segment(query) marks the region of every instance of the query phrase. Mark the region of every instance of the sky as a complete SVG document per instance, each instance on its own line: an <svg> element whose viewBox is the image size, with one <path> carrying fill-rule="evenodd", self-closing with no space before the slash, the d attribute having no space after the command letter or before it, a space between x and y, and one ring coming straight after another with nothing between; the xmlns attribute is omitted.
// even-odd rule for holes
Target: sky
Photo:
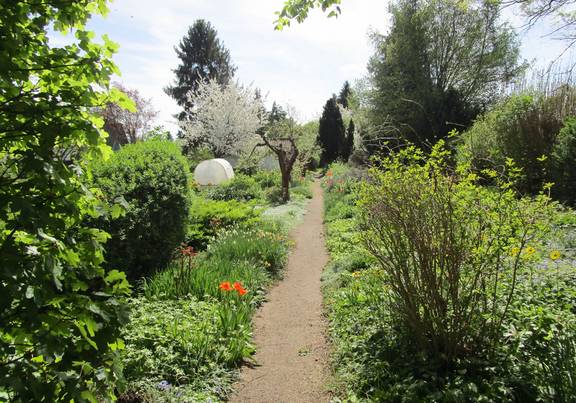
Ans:
<svg viewBox="0 0 576 403"><path fill-rule="evenodd" d="M275 101L283 105L289 104L297 110L299 120L306 121L319 117L326 99L339 91L345 80L353 81L365 75L367 63L373 51L368 38L369 30L387 31L390 25L386 0L343 0L342 13L338 18L328 18L316 9L303 24L294 23L282 31L274 31L275 12L281 9L284 0L117 0L110 4L110 12L107 17L94 16L88 25L98 35L106 34L121 46L114 58L123 75L114 79L127 87L136 89L146 98L150 99L158 114L155 124L164 126L174 133L177 127L173 115L180 111L174 100L165 94L163 89L175 79L172 70L180 63L174 49L194 21L201 18L210 21L218 32L218 37L230 51L232 60L237 67L236 77L241 83L260 88L269 104ZM522 33L522 57L543 66L561 54L563 44L545 37L547 26ZM515 27L522 24L512 10L506 10L505 15Z"/></svg>

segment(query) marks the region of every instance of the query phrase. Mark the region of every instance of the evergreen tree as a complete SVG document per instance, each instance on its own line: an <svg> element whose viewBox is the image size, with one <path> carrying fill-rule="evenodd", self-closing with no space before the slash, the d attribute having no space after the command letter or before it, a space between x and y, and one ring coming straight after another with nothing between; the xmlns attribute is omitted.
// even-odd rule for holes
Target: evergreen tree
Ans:
<svg viewBox="0 0 576 403"><path fill-rule="evenodd" d="M279 105L275 102L274 101L270 112L268 115L268 120L269 124L273 124L284 120L287 118L287 112Z"/></svg>
<svg viewBox="0 0 576 403"><path fill-rule="evenodd" d="M349 106L349 98L352 92L351 87L348 81L345 81L345 82L340 92L337 100L339 104L341 104L344 108L348 108Z"/></svg>
<svg viewBox="0 0 576 403"><path fill-rule="evenodd" d="M176 79L173 85L165 88L165 92L176 100L183 110L177 117L181 120L188 120L192 113L193 103L188 94L197 90L199 81L214 79L219 83L224 85L229 83L236 70L231 60L230 54L223 44L217 37L217 32L209 22L201 19L196 21L189 29L186 35L175 49L175 50L182 63L174 71Z"/></svg>
<svg viewBox="0 0 576 403"><path fill-rule="evenodd" d="M345 129L341 113L338 107L336 95L333 95L333 97L327 100L321 117L319 123L318 142L322 150L321 155L321 165L324 166L334 161L340 157L344 148L345 142Z"/></svg>
<svg viewBox="0 0 576 403"><path fill-rule="evenodd" d="M353 120L350 120L347 130L345 142L345 145L343 149L342 156L343 161L348 161L353 151L354 147L354 140L355 126Z"/></svg>

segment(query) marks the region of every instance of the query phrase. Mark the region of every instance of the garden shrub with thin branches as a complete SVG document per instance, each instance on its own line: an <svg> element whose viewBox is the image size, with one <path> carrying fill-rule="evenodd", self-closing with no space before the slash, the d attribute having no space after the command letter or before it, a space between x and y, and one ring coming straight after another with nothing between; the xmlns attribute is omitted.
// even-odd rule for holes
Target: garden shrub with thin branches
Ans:
<svg viewBox="0 0 576 403"><path fill-rule="evenodd" d="M484 174L491 175L499 186L495 190L477 185L478 177L468 166L460 166L454 171L450 170L446 161L449 154L440 141L428 157L412 146L379 162L381 166L371 169L371 181L363 183L359 206L364 245L377 260L385 275L385 284L389 289L388 308L396 314L397 325L402 329L415 351L423 354L442 368L450 368L461 358L490 355L500 341L500 327L509 314L510 305L514 298L518 277L531 269L524 257L533 252L531 243L541 229L540 220L545 212L548 201L546 197L540 196L530 202L519 200L509 181L499 177L495 171L488 171ZM508 161L508 168L512 175L518 173Z"/></svg>

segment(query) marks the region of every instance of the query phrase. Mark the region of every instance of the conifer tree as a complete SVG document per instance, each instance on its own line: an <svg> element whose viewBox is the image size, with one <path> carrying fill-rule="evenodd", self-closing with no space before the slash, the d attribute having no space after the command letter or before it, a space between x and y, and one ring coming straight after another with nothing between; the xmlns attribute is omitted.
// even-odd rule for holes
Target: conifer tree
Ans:
<svg viewBox="0 0 576 403"><path fill-rule="evenodd" d="M350 120L347 130L345 142L345 145L343 149L342 156L343 161L348 161L353 151L354 147L354 138L355 128L354 121Z"/></svg>
<svg viewBox="0 0 576 403"><path fill-rule="evenodd" d="M340 157L344 148L345 142L345 130L342 116L337 103L337 99L334 94L326 103L321 117L319 123L318 142L322 150L320 164L324 166L334 161Z"/></svg>
<svg viewBox="0 0 576 403"><path fill-rule="evenodd" d="M199 18L190 28L175 50L181 62L174 71L176 78L174 84L165 88L165 92L176 100L183 110L178 116L179 120L189 120L194 104L188 95L198 89L199 82L214 79L220 84L227 85L237 69L232 63L229 51L217 37L217 32L209 22Z"/></svg>
<svg viewBox="0 0 576 403"><path fill-rule="evenodd" d="M351 87L348 81L345 81L345 82L340 92L338 97L337 102L345 108L349 108L349 98L352 92Z"/></svg>

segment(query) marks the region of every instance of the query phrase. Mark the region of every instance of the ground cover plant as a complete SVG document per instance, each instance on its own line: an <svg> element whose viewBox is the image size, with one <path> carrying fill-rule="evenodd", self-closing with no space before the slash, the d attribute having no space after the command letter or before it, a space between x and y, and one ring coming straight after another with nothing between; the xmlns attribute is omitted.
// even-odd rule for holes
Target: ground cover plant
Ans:
<svg viewBox="0 0 576 403"><path fill-rule="evenodd" d="M380 162L359 190L353 191L330 169L325 179L328 244L333 260L325 274L331 336L334 341L335 391L345 401L569 401L573 395L574 351L574 287L573 212L564 210L542 195L535 198L517 198L510 181L498 177L499 187L485 188L477 185L478 175L462 166L453 172L445 162L448 153L437 147L430 157L418 151L408 149ZM513 177L517 171L510 162L509 171ZM354 220L346 225L339 224L339 220Z"/></svg>

